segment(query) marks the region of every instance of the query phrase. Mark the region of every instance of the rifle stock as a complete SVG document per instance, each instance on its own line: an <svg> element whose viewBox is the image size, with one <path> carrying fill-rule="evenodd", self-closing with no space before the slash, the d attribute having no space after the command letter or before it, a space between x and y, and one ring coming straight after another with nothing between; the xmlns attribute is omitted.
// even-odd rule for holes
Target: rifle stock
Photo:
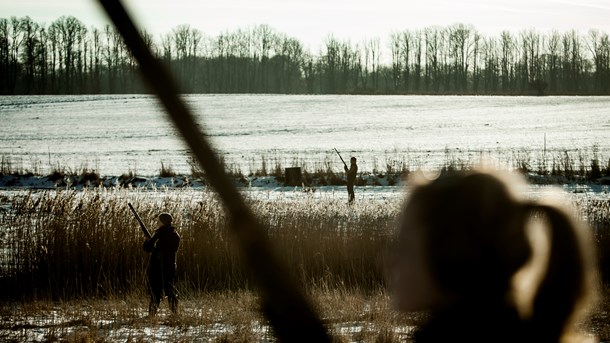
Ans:
<svg viewBox="0 0 610 343"><path fill-rule="evenodd" d="M141 229L147 238L150 239L152 236L140 217L130 202L128 205L130 209L138 221L140 225Z"/></svg>

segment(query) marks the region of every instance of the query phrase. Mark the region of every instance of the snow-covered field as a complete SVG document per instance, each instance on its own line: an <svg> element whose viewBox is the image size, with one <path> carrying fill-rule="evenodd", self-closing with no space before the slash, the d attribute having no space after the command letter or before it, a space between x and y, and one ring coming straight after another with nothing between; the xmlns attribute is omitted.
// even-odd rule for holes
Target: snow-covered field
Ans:
<svg viewBox="0 0 610 343"><path fill-rule="evenodd" d="M587 164L595 155L603 162L610 158L610 97L509 97L465 96L376 96L288 95L190 95L183 97L197 114L202 128L227 163L236 165L245 173L260 166L260 160L264 157L285 167L308 162L312 169L328 161L337 172L343 168L333 151L335 147L346 156L358 156L360 170L384 169L387 162L394 160L406 161L411 169L440 166L446 159L473 160L488 158L503 163L516 159L551 160L566 151L575 153L574 158L582 157ZM158 175L161 161L179 173L189 173L188 153L161 111L154 97L145 95L85 95L81 96L0 96L0 156L10 159L15 166L44 171L60 166L76 170L84 168L94 169L103 175L118 175L130 171L147 176Z"/></svg>

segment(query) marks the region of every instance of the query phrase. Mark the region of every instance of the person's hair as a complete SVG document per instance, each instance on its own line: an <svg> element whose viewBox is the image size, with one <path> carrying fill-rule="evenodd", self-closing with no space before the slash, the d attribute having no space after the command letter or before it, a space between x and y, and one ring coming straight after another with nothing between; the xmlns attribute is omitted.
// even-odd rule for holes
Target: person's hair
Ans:
<svg viewBox="0 0 610 343"><path fill-rule="evenodd" d="M356 162L356 160L357 162L356 157L351 157L350 162Z"/></svg>
<svg viewBox="0 0 610 343"><path fill-rule="evenodd" d="M424 233L424 245L431 274L441 290L464 302L497 303L499 298L505 305L518 307L514 300L518 295L514 275L532 265L532 257L546 251L546 263L539 263L536 273L539 281L533 296L529 301L530 312L524 320L531 324L535 334L546 340L556 341L569 331L577 314L588 304L595 287L594 282L595 272L590 234L583 226L572 219L565 211L554 205L548 205L521 198L513 191L516 186L526 184L520 180L507 180L516 176L480 171L446 173L432 181L415 181L404 211L412 214ZM534 227L544 228L548 244L534 244L531 233Z"/></svg>

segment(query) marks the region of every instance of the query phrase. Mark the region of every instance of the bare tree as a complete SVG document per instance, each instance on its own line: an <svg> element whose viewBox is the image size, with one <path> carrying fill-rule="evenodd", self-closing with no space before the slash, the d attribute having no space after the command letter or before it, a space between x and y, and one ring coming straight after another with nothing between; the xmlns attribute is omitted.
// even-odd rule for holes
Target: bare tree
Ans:
<svg viewBox="0 0 610 343"><path fill-rule="evenodd" d="M325 73L326 85L325 92L330 93L336 93L337 90L336 85L337 71L340 61L340 44L333 36L329 36L326 40L325 45L326 51L324 56L325 66Z"/></svg>
<svg viewBox="0 0 610 343"><path fill-rule="evenodd" d="M101 33L98 29L94 28L91 31L92 36L91 41L90 66L92 74L91 76L92 82L92 90L95 94L101 92L101 85L102 81L101 76L102 70L102 40Z"/></svg>
<svg viewBox="0 0 610 343"><path fill-rule="evenodd" d="M403 61L402 40L402 33L392 33L390 36L390 48L392 59L392 76L393 90L397 91L401 82L401 77L403 66Z"/></svg>
<svg viewBox="0 0 610 343"><path fill-rule="evenodd" d="M402 76L403 88L407 91L411 90L409 85L411 74L411 55L415 53L416 49L416 43L417 35L408 30L401 33L401 45L400 47L401 57L403 61L402 65L403 67Z"/></svg>
<svg viewBox="0 0 610 343"><path fill-rule="evenodd" d="M352 83L350 83L352 74L351 71L353 67L355 55L353 51L354 50L350 41L346 41L340 44L340 83L341 93L349 92L353 90Z"/></svg>
<svg viewBox="0 0 610 343"><path fill-rule="evenodd" d="M515 58L514 57L516 45L514 41L513 36L507 31L502 31L500 38L501 50L501 83L502 91L506 93L510 91L513 83L514 73L513 74L514 62Z"/></svg>
<svg viewBox="0 0 610 343"><path fill-rule="evenodd" d="M5 76L0 78L0 94L9 94L9 85L8 78L10 71L10 59L11 55L10 36L10 27L9 20L4 18L0 18L0 74Z"/></svg>
<svg viewBox="0 0 610 343"><path fill-rule="evenodd" d="M25 82L23 92L27 94L33 94L34 88L35 69L37 64L36 61L39 56L40 51L39 47L38 32L40 28L38 24L34 23L30 17L26 16L20 20L18 28L22 32L23 46L21 57L25 71Z"/></svg>
<svg viewBox="0 0 610 343"><path fill-rule="evenodd" d="M424 30L425 43L426 47L425 54L426 54L425 71L425 83L426 91L430 92L430 91L438 93L440 90L441 81L440 74L441 76L440 54L440 50L442 46L442 40L441 29L437 27L429 27Z"/></svg>
<svg viewBox="0 0 610 343"><path fill-rule="evenodd" d="M586 44L592 56L595 68L594 75L594 94L607 94L610 89L610 45L609 38L607 33L601 33L597 30L590 30L587 37Z"/></svg>
<svg viewBox="0 0 610 343"><path fill-rule="evenodd" d="M195 88L196 77L195 70L195 62L202 39L202 33L198 30L193 28L189 25L180 25L172 30L171 36L166 38L171 41L165 42L171 46L164 48L169 50L170 57L172 50L175 55L175 59L169 58L172 62L174 72L178 75L184 91L189 92L193 92ZM173 50L171 48L173 42Z"/></svg>
<svg viewBox="0 0 610 343"><path fill-rule="evenodd" d="M9 47L8 71L7 76L7 87L9 94L15 93L18 80L21 70L21 65L19 62L19 51L22 46L24 38L21 32L19 19L15 17L10 17L10 25L8 26L9 40L8 48Z"/></svg>
<svg viewBox="0 0 610 343"><path fill-rule="evenodd" d="M472 93L478 94L480 68L479 64L480 52L480 44L483 39L481 33L475 32L473 37L472 70Z"/></svg>
<svg viewBox="0 0 610 343"><path fill-rule="evenodd" d="M546 41L547 50L546 65L547 66L550 92L557 93L558 87L558 70L560 66L560 61L561 37L557 31L552 31L549 37Z"/></svg>
<svg viewBox="0 0 610 343"><path fill-rule="evenodd" d="M81 63L81 46L78 44L83 41L82 37L87 31L84 25L77 19L71 16L65 17L65 16L58 19L51 24L56 33L59 51L59 59L60 81L63 86L60 92L67 93L73 93L76 89L75 81L79 77L78 73L79 63Z"/></svg>
<svg viewBox="0 0 610 343"><path fill-rule="evenodd" d="M259 25L254 29L254 33L258 44L258 51L257 53L260 58L261 69L260 78L260 89L263 93L267 93L269 89L267 78L268 78L268 62L270 57L273 38L273 32L271 28L267 25Z"/></svg>
<svg viewBox="0 0 610 343"><path fill-rule="evenodd" d="M472 25L456 24L446 27L429 27L422 30L393 32L388 38L391 64L381 65L381 39L364 39L358 45L329 36L316 55L304 50L301 42L264 25L224 32L212 38L187 25L182 25L159 37L158 45L149 33L142 31L145 43L179 75L185 92L336 93L366 92L373 93L398 92L440 94L451 93L528 94L533 90L542 95L548 86L551 94L610 94L610 44L608 34L594 29L584 36L573 30L560 34L556 30L544 35L533 29L514 34L504 30L499 37L481 35ZM46 27L33 21L28 17L0 19L0 94L70 93L106 93L146 91L137 81L135 62L114 30L109 25L101 29L87 28L75 17L61 17Z"/></svg>
<svg viewBox="0 0 610 343"><path fill-rule="evenodd" d="M282 91L286 93L292 93L296 92L296 88L299 81L303 77L304 61L304 50L302 45L297 39L286 37L283 40L281 53L283 64L282 66L283 70L282 74L284 75L283 80L285 80L285 84Z"/></svg>
<svg viewBox="0 0 610 343"><path fill-rule="evenodd" d="M355 92L363 92L364 87L361 83L362 78L363 66L363 59L361 46L358 44L356 44L353 49L353 54L352 61L353 61L351 73L352 73L351 79L353 80L353 88Z"/></svg>
<svg viewBox="0 0 610 343"><path fill-rule="evenodd" d="M108 92L113 93L117 92L119 89L119 80L122 75L119 75L121 62L121 51L122 41L120 36L113 27L106 25L104 29L104 34L106 42L103 52L103 57L105 61L105 65L107 78L107 88Z"/></svg>
<svg viewBox="0 0 610 343"><path fill-rule="evenodd" d="M541 57L541 53L543 42L543 37L537 32L531 29L521 33L522 42L523 65L524 69L523 85L527 84L527 86L535 90L540 96L544 93L547 86L546 80L544 82L543 70L544 62Z"/></svg>
<svg viewBox="0 0 610 343"><path fill-rule="evenodd" d="M456 24L448 28L448 33L450 45L450 52L454 66L454 90L461 92L465 92L468 85L468 76L469 58L471 57L472 43L471 36L474 29L472 26L467 26L463 24Z"/></svg>
<svg viewBox="0 0 610 343"><path fill-rule="evenodd" d="M497 40L492 38L488 38L484 40L482 51L482 57L484 65L484 90L486 94L495 94L498 92L499 76L499 60L497 44Z"/></svg>
<svg viewBox="0 0 610 343"><path fill-rule="evenodd" d="M371 59L365 64L371 66L371 72L373 83L373 89L378 89L379 83L378 85L380 61L381 57L380 46L380 38L373 38L365 41L365 50L369 52L365 54L367 59Z"/></svg>
<svg viewBox="0 0 610 343"><path fill-rule="evenodd" d="M415 34L414 44L415 42L414 57L414 89L419 93L421 89L422 65L423 47L422 43L423 35L422 31L417 31Z"/></svg>
<svg viewBox="0 0 610 343"><path fill-rule="evenodd" d="M316 74L315 76L314 61L314 57L309 52L305 52L303 59L304 69L303 67L305 81L306 93L309 94L314 94L314 85Z"/></svg>

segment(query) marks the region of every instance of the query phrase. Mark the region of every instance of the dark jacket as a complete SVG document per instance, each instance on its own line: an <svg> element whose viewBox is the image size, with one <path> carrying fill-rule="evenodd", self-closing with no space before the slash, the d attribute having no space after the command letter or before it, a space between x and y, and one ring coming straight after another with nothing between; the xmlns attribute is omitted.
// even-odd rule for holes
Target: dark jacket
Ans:
<svg viewBox="0 0 610 343"><path fill-rule="evenodd" d="M152 252L149 262L149 269L153 269L161 271L167 276L175 274L176 268L176 255L180 241L180 237L173 226L162 226L154 232L153 236L143 244L144 251Z"/></svg>
<svg viewBox="0 0 610 343"><path fill-rule="evenodd" d="M350 167L348 170L347 166L344 166L345 171L347 175L347 183L353 185L355 182L357 175L358 168L356 163L351 163Z"/></svg>

